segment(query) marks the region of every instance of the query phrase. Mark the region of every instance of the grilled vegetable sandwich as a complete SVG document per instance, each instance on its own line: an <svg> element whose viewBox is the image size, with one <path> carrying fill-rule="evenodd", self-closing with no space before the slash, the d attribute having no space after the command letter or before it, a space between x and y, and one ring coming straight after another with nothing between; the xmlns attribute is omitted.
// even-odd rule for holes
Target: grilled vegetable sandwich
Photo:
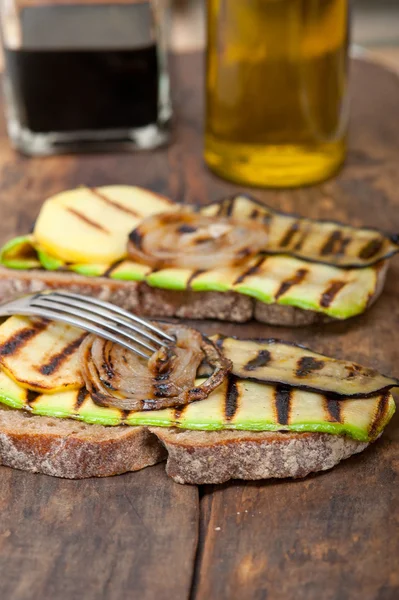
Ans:
<svg viewBox="0 0 399 600"><path fill-rule="evenodd" d="M277 340L242 340L218 335L209 339L193 329L180 325L162 325L173 340L154 353L149 360L137 356L122 347L67 325L41 319L13 316L0 325L0 462L6 466L68 478L107 476L140 469L167 458L167 472L178 483L219 483L231 478L256 479L275 477L302 477L311 472L329 469L341 460L361 451L378 438L394 413L395 404L390 391L399 381L354 363L332 359L297 345Z"/></svg>
<svg viewBox="0 0 399 600"><path fill-rule="evenodd" d="M12 239L2 249L0 259L0 301L8 300L17 293L52 288L67 288L77 292L101 297L127 309L152 317L211 318L241 322L254 318L262 322L284 325L302 325L334 319L346 319L362 313L376 300L382 289L390 256L399 251L399 238L371 229L356 228L328 221L318 221L277 212L251 198L240 195L203 207L183 207L147 190L126 186L107 186L99 188L82 188L61 193L47 200L41 210L32 233Z"/></svg>

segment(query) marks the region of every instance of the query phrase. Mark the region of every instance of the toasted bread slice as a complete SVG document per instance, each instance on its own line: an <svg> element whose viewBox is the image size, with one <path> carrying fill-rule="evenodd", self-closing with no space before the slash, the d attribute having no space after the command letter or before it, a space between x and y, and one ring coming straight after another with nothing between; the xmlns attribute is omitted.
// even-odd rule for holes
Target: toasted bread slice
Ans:
<svg viewBox="0 0 399 600"><path fill-rule="evenodd" d="M175 428L149 428L166 447L168 454L166 471L177 483L200 484L211 484L222 483L231 479L255 480L273 478L304 477L310 473L330 469L342 460L362 451L368 446L368 442L360 442L345 436L316 433L225 431L206 432L182 430Z"/></svg>
<svg viewBox="0 0 399 600"><path fill-rule="evenodd" d="M138 470L162 461L168 456L166 471L178 483L200 484L221 483L233 478L251 480L271 478L304 477L310 473L329 469L342 460L365 449L369 443L360 442L344 436L316 433L225 431L211 432L183 430L174 428L117 426L111 427L81 423L72 420L31 415L25 411L0 406L0 464L27 471L71 479L109 476Z"/></svg>
<svg viewBox="0 0 399 600"><path fill-rule="evenodd" d="M155 436L146 427L128 427L124 426L108 427L82 423L68 419L52 418L31 415L26 411L10 409L1 404L0 409L0 464L18 469L71 479L78 479L90 477L104 477L142 469L165 459L166 452Z"/></svg>
<svg viewBox="0 0 399 600"><path fill-rule="evenodd" d="M110 279L105 277L88 277L78 274L40 270L17 270L0 267L0 302L9 301L17 295L41 291L45 289L67 289L73 292L90 295L113 303L126 309L145 316L161 318L174 317L193 319L213 319L237 322L246 322L253 318L264 323L286 326L303 326L323 323L335 320L322 313L278 304L266 304L248 296L234 292L179 291L155 288L145 283ZM388 264L387 260L384 265L378 272L378 281L374 293L369 300L369 306L378 298L383 288Z"/></svg>

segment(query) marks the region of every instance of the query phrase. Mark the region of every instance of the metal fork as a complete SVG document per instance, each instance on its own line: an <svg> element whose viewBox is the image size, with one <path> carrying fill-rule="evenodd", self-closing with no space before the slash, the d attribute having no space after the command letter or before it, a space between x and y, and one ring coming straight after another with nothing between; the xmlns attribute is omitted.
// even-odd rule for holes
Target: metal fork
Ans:
<svg viewBox="0 0 399 600"><path fill-rule="evenodd" d="M123 346L143 358L147 359L157 350L168 342L173 342L174 338L148 321L137 316L110 303L87 296L56 290L58 291L48 291L27 295L6 303L0 306L0 316L22 315L43 317L47 319L64 322L77 327Z"/></svg>

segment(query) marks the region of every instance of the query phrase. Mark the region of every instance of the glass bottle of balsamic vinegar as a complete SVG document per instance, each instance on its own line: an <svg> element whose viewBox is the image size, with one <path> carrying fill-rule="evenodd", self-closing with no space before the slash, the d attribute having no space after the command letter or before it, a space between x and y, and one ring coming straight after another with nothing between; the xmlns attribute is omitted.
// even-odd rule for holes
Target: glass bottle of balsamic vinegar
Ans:
<svg viewBox="0 0 399 600"><path fill-rule="evenodd" d="M1 31L6 63L5 90L8 133L14 146L25 154L40 155L72 151L144 148L152 148L167 142L171 111L167 62L168 0L0 0Z"/></svg>

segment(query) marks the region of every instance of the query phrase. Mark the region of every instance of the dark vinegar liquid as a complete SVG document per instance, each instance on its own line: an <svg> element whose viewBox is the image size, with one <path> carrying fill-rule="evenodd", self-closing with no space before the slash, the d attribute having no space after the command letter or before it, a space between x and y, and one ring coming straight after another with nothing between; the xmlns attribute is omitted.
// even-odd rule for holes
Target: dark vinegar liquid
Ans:
<svg viewBox="0 0 399 600"><path fill-rule="evenodd" d="M13 89L13 93L21 124L33 132L69 132L83 130L96 130L134 128L157 122L158 90L158 65L156 49L154 45L146 48L131 50L56 51L6 50L7 66Z"/></svg>

